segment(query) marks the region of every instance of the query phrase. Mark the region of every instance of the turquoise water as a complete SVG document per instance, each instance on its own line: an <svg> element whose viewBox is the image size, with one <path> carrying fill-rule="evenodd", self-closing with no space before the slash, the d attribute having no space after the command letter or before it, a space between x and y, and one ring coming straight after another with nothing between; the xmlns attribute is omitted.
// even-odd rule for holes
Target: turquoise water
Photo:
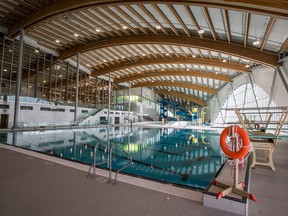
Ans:
<svg viewBox="0 0 288 216"><path fill-rule="evenodd" d="M163 182L201 189L205 189L219 170L222 165L222 160L219 142L219 135L189 130L180 130L168 128L164 129L128 127L114 127L108 128L99 128L67 130L35 131L11 133L0 133L0 142L70 160L87 164L92 164L94 155L94 147L98 142L102 142L110 146L117 144L131 154L134 164L121 172L126 173L131 175L150 179ZM115 154L112 165L114 171L128 164L127 155L119 149L115 148ZM109 158L105 152L104 148L100 146L97 152L97 162L105 161ZM104 168L107 168L107 163L100 165Z"/></svg>

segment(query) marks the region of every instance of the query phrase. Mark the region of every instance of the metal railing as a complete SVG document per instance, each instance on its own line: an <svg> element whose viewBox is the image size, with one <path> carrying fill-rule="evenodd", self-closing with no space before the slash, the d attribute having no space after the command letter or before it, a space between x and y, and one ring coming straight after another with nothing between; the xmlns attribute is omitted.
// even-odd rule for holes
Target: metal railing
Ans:
<svg viewBox="0 0 288 216"><path fill-rule="evenodd" d="M127 168L132 165L132 158L130 154L119 145L117 144L115 144L111 147L110 152L110 156L109 171L109 182L111 182L111 178L112 166L112 156L113 148L117 147L122 150L122 151L128 155L128 160L131 162L129 163L117 171L115 175L115 180L114 184L116 184L117 180L117 176L119 172Z"/></svg>
<svg viewBox="0 0 288 216"><path fill-rule="evenodd" d="M94 150L93 164L89 167L87 177L91 177L91 170L93 167L93 173L92 177L93 179L96 173L96 166L101 164L108 163L109 165L109 178L108 182L111 182L112 176L111 178L112 168L112 162L115 158L116 155L114 151L112 150L116 147L117 147L125 153L126 153L129 161L129 163L123 167L116 171L114 183L115 184L117 183L117 179L118 173L127 168L133 164L131 155L119 145L117 144L112 145L112 147L110 148L105 144L103 142L99 142L95 145ZM96 163L97 154L97 150L100 145L102 145L104 148L104 153L108 155L109 155L108 160Z"/></svg>

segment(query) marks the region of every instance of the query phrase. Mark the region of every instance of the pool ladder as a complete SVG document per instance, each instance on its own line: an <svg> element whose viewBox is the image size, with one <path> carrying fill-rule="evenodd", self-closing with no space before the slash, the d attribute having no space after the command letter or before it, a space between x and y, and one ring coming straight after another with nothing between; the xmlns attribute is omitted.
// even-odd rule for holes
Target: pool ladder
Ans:
<svg viewBox="0 0 288 216"><path fill-rule="evenodd" d="M113 149L117 147L117 148L121 149L124 153L126 153L130 162L125 166L120 169L116 172L115 177L114 184L118 183L117 182L117 179L118 173L127 168L133 164L131 155L119 145L117 144L112 145L110 149L109 148L107 145L102 142L99 142L95 145L94 150L94 154L93 163L89 168L87 177L91 177L91 170L93 166L93 173L92 178L94 178L96 173L96 166L101 164L108 163L109 163L109 178L108 182L111 182L112 176L111 178L112 168L112 162L115 158L115 154L113 151ZM109 154L109 157L107 161L104 161L96 163L97 150L100 145L101 145L106 148L104 148L104 153L107 154L105 153Z"/></svg>

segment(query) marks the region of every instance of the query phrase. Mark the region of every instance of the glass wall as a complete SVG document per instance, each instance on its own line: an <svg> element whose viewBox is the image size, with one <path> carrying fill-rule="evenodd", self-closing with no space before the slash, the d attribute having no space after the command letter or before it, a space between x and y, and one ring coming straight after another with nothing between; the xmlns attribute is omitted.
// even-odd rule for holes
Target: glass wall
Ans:
<svg viewBox="0 0 288 216"><path fill-rule="evenodd" d="M277 107L273 101L270 101L270 106L269 103L270 98L268 94L262 88L255 84L245 83L240 86L232 91L226 100L215 120L214 123L219 124L232 124L239 123L238 117L235 113L236 108L242 112L240 113L245 113L246 119L243 121L247 121L259 123L265 123L269 117L270 113L273 113L270 121L269 128L275 128L281 114L281 107Z"/></svg>

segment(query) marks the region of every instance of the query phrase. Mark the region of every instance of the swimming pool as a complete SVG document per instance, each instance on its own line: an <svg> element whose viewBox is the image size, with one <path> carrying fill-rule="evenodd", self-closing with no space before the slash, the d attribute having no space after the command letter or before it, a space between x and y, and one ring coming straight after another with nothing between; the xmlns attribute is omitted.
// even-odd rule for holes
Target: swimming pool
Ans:
<svg viewBox="0 0 288 216"><path fill-rule="evenodd" d="M31 131L8 133L0 133L0 143L4 143L70 160L87 164L93 164L94 148L97 142L102 142L110 146L117 144L132 155L133 164L121 172L126 173L131 175L168 183L200 189L205 189L213 178L217 173L222 165L222 160L221 151L219 143L219 135L189 130L182 130L169 128L161 129L155 128L127 127L98 128L37 131ZM115 155L112 164L113 170L117 170L129 163L128 162L126 153L119 149L115 149ZM97 152L97 162L108 160L108 155L105 153L104 148L100 147ZM108 168L108 163L100 165L104 168Z"/></svg>

